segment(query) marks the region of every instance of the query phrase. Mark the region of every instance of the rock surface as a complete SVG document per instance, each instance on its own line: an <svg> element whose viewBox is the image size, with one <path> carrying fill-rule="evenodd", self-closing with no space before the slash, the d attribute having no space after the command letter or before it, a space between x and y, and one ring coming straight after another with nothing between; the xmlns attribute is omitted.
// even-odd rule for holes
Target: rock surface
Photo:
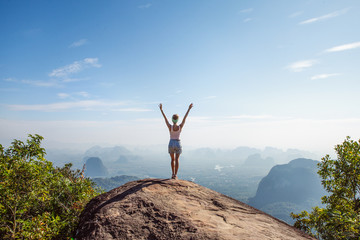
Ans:
<svg viewBox="0 0 360 240"><path fill-rule="evenodd" d="M314 239L304 233L285 223L243 203L189 181L164 179L146 179L130 182L101 195L90 201L83 212L77 232L77 239L134 239L139 240L162 239L166 240L171 239L207 239L282 239Z"/></svg>

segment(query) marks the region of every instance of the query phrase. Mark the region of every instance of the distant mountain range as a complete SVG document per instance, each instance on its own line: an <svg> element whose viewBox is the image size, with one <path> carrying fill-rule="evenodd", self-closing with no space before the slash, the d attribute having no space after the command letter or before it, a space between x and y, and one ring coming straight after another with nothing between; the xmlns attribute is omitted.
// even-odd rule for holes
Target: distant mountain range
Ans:
<svg viewBox="0 0 360 240"><path fill-rule="evenodd" d="M102 161L99 157L88 157L85 164L85 176L88 177L105 177L109 175L107 168L104 165Z"/></svg>
<svg viewBox="0 0 360 240"><path fill-rule="evenodd" d="M85 157L90 157L94 156L98 157L102 159L106 162L114 162L125 163L132 159L137 158L131 151L124 147L123 146L107 147L94 146L86 151L84 154Z"/></svg>
<svg viewBox="0 0 360 240"><path fill-rule="evenodd" d="M139 180L139 178L134 176L120 175L122 176L118 176L109 178L93 178L92 181L94 182L105 191L109 191L122 185L128 182L132 181Z"/></svg>
<svg viewBox="0 0 360 240"><path fill-rule="evenodd" d="M315 155L309 152L294 149L284 150L268 147L262 150L248 147L239 147L234 149L217 149L211 148L185 149L180 158L179 178L192 181L252 205L276 217L291 223L290 212L299 212L303 210L310 210L312 206L321 205L320 198L325 194L317 174L317 162L308 158L317 159ZM62 150L54 150L48 149L48 159L58 166L70 162L74 163L74 168L81 169L86 162L86 175L94 179L104 190L109 190L123 184L128 181L152 177L157 178L167 178L171 177L170 162L166 144L160 152L152 148L135 148L131 150L122 146L110 147L102 147L96 146L84 152L78 152ZM134 176L118 178L121 175Z"/></svg>
<svg viewBox="0 0 360 240"><path fill-rule="evenodd" d="M270 157L262 158L260 154L259 153L248 156L247 158L243 164L242 167L253 168L260 168L264 169L269 170L275 165L275 161L274 159Z"/></svg>

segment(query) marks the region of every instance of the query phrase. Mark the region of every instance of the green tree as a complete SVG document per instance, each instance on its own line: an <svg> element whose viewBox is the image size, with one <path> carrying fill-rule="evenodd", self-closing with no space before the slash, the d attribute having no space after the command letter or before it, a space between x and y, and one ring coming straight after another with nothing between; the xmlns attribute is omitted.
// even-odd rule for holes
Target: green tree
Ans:
<svg viewBox="0 0 360 240"><path fill-rule="evenodd" d="M315 207L311 213L304 211L299 214L290 214L296 221L294 226L310 234L314 235L320 239L360 239L360 147L360 141L355 141L347 137L342 144L336 145L335 149L337 156L336 160L331 159L327 154L318 165L319 169L318 173L322 179L322 184L329 194L322 197L322 202L325 206L325 208Z"/></svg>
<svg viewBox="0 0 360 240"><path fill-rule="evenodd" d="M83 174L80 170L72 171L70 163L61 168L55 168L50 161L45 160L45 149L40 146L43 139L40 135L30 135L26 143L15 139L6 151L0 143L0 239L66 239L70 238L78 222L78 218L86 203L92 198L99 193L94 187L94 183L89 178L84 178Z"/></svg>

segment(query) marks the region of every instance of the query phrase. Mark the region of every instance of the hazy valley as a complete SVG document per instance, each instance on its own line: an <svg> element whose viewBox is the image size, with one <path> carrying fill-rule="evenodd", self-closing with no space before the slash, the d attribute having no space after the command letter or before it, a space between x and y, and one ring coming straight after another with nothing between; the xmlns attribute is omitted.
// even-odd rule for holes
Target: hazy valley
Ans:
<svg viewBox="0 0 360 240"><path fill-rule="evenodd" d="M294 149L283 151L279 149L268 147L262 150L248 147L240 147L229 150L203 148L185 151L181 156L180 163L179 178L189 180L249 204L292 224L289 214L293 211L298 212L320 204L321 188L319 179L316 173L316 161L307 160L302 158L320 159L312 153ZM62 165L68 162L72 162L75 168L81 169L86 162L85 175L90 177L100 186L107 191L130 181L145 178L169 178L170 168L170 160L164 145L163 151L143 148L129 149L121 146L109 147L103 147L95 146L82 153L64 150L58 150L48 149L46 158L56 165ZM295 180L289 176L289 171L299 172L302 169ZM292 186L292 191L281 186ZM299 164L286 164L291 161ZM275 199L269 202L265 202L269 199ZM280 167L284 171L277 171ZM293 198L286 197L291 194ZM272 189L267 192L263 190Z"/></svg>

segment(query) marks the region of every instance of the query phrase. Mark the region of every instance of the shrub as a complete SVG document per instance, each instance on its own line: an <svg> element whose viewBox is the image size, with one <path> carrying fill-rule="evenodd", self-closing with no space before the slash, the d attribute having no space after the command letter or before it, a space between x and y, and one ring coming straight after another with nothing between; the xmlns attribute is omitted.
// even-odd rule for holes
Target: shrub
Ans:
<svg viewBox="0 0 360 240"><path fill-rule="evenodd" d="M61 168L52 166L54 165L45 159L45 149L40 147L43 137L36 135L30 135L26 143L15 139L6 151L0 143L0 239L69 239L72 235L76 227L79 216L88 201L100 193L94 188L95 184L89 179L84 177L80 170L71 170L72 164L67 164Z"/></svg>

